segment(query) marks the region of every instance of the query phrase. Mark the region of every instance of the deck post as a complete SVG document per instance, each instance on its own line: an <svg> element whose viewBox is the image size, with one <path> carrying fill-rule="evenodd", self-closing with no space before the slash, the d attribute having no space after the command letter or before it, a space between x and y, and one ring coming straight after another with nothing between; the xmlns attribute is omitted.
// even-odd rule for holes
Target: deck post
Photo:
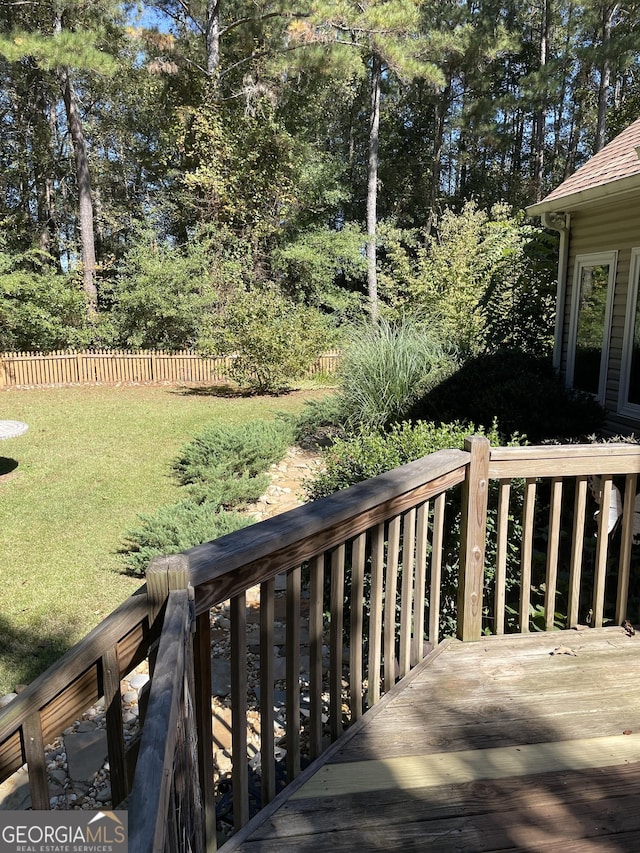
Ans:
<svg viewBox="0 0 640 853"><path fill-rule="evenodd" d="M463 484L461 518L460 570L458 582L458 608L457 637L463 641L480 640L482 625L482 597L483 591L487 505L488 499L489 465L490 443L483 435L465 438L465 448L471 455L466 478Z"/></svg>
<svg viewBox="0 0 640 853"><path fill-rule="evenodd" d="M215 834L215 812L213 783L211 716L211 669L209 611L194 619L195 611L192 603L192 636L188 643L184 664L185 690L191 696L185 696L186 707L190 708L192 702L195 712L195 722L192 718L187 720L187 725L192 727L187 739L195 734L197 745L196 767L192 769L193 776L188 782L191 786L191 796L196 808L194 850L213 851L217 849ZM171 591L184 589L189 591L192 600L193 589L190 584L188 555L182 553L165 556L154 557L150 562L146 572L147 592L150 624L158 618ZM206 670L206 678L202 677L203 660ZM200 797L196 796L193 786L199 789ZM204 687L205 693L204 700L202 693Z"/></svg>

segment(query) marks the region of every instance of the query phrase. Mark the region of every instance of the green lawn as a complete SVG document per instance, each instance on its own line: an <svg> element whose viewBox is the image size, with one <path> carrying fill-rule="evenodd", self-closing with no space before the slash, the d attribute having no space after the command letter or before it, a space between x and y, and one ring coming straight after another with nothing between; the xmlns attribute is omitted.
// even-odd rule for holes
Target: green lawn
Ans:
<svg viewBox="0 0 640 853"><path fill-rule="evenodd" d="M304 400L324 392L303 390L280 398L211 396L168 387L125 387L117 388L79 388L0 392L0 419L22 420L30 424L27 434L0 442L0 474L18 465L0 479L0 696L33 679L138 587L140 580L125 576L120 548L125 531L135 525L138 514L154 511L158 506L178 500L180 491L170 474L170 465L180 447L210 423L236 423L251 419L273 417L279 412L299 412Z"/></svg>

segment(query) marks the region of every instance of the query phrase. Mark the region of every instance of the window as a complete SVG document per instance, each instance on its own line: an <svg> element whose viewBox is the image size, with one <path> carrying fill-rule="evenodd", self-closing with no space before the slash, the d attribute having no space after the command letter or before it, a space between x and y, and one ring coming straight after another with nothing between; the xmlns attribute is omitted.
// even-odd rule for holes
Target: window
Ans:
<svg viewBox="0 0 640 853"><path fill-rule="evenodd" d="M566 378L567 386L593 394L603 404L605 397L611 311L616 271L617 252L603 252L576 257L569 331Z"/></svg>
<svg viewBox="0 0 640 853"><path fill-rule="evenodd" d="M626 308L620 383L619 410L621 414L625 414L636 418L640 417L640 306L638 302L638 297L640 270L640 248L634 248L631 255L630 274Z"/></svg>

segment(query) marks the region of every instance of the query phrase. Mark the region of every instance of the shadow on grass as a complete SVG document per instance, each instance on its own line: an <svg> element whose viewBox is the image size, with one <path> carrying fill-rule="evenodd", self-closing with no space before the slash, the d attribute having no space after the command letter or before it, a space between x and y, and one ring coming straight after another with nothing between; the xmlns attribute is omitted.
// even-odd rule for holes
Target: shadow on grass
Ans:
<svg viewBox="0 0 640 853"><path fill-rule="evenodd" d="M287 396L300 390L300 388L289 388L267 393L261 393L252 389L240 388L235 386L220 384L221 385L201 386L184 386L173 389L168 393L184 396L214 397L221 398L240 399L256 397L278 397Z"/></svg>
<svg viewBox="0 0 640 853"><path fill-rule="evenodd" d="M0 694L14 691L17 685L27 685L61 657L70 647L68 632L62 627L47 633L44 625L31 628L18 628L0 614Z"/></svg>
<svg viewBox="0 0 640 853"><path fill-rule="evenodd" d="M218 385L196 386L183 386L172 389L169 393L181 396L220 397L225 398L244 398L254 396L253 392L247 389L243 389L227 384L216 384Z"/></svg>
<svg viewBox="0 0 640 853"><path fill-rule="evenodd" d="M18 466L18 461L12 458L0 456L0 477L12 473Z"/></svg>

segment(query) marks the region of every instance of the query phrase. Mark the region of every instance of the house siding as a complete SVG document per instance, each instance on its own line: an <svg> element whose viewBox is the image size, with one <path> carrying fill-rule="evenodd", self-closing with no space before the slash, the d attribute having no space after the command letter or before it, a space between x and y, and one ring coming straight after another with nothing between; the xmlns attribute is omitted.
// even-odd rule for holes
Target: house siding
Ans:
<svg viewBox="0 0 640 853"><path fill-rule="evenodd" d="M634 247L640 247L640 206L636 198L623 203L611 204L586 208L572 213L567 274L566 292L562 328L562 346L561 371L564 375L566 368L573 282L577 256L591 253L616 250L618 254L614 298L611 320L610 344L607 371L605 405L607 412L607 432L626 433L640 428L640 424L617 413L626 306L629 282L631 251Z"/></svg>

